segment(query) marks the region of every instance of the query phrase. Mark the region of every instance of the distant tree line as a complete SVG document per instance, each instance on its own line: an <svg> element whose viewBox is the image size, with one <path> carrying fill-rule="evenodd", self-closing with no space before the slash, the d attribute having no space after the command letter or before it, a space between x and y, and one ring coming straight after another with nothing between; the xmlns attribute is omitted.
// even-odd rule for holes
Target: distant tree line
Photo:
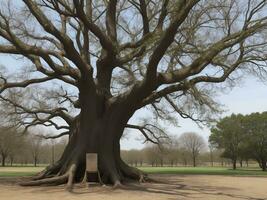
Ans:
<svg viewBox="0 0 267 200"><path fill-rule="evenodd" d="M196 133L192 132L188 132L181 135L181 136L175 139L170 139L173 142L159 145L148 145L144 148L139 150L134 149L132 150L123 150L121 153L124 161L133 166L146 166L157 167L168 166L172 167L177 166L187 166L208 165L213 166L215 162L218 165L224 165L229 162L229 160L221 157L221 150L215 149L208 146L204 138Z"/></svg>
<svg viewBox="0 0 267 200"><path fill-rule="evenodd" d="M242 168L244 161L248 166L248 162L252 160L256 161L262 170L266 172L267 166L267 112L261 113L254 113L247 115L235 114L221 119L211 129L211 133L208 144L200 134L192 132L183 133L180 137L174 138L160 144L149 144L144 148L140 150L122 150L121 155L124 161L133 166L195 166L203 165L218 166L232 165L235 170L238 162ZM25 134L18 133L15 129L2 127L0 130L0 161L2 166L9 165L33 165L53 163L59 159L68 141L63 139L58 140L52 139L36 132L28 132Z"/></svg>
<svg viewBox="0 0 267 200"><path fill-rule="evenodd" d="M131 165L138 166L146 165L155 166L174 166L178 165L189 166L205 165L208 163L212 166L220 164L221 166L231 164L233 169L237 169L237 162L241 168L245 164L248 166L249 161L256 161L261 169L265 172L267 169L267 112L261 113L254 113L246 115L236 114L232 114L231 116L225 117L218 121L215 126L212 126L208 146L202 136L195 133L185 133L176 139L171 139L172 143L158 146L159 145L149 145L143 149L139 150L122 151L122 156L126 162L127 162Z"/></svg>
<svg viewBox="0 0 267 200"><path fill-rule="evenodd" d="M230 159L232 163L233 169L236 169L236 165L238 160L242 166L242 162L251 159L257 161L260 167L264 171L266 171L267 165L267 111L262 113L254 113L247 115L243 115L239 114L237 115L233 114L220 120L211 130L211 134L209 138L210 143L218 149L222 149L222 156Z"/></svg>
<svg viewBox="0 0 267 200"><path fill-rule="evenodd" d="M15 129L9 128L5 128L1 127L0 130L0 154L1 166L5 166L7 165L11 166L16 165L31 165L36 166L39 164L47 164L52 163L56 160L58 160L64 149L66 145L66 140L46 140L37 133L33 133L29 132L24 134L18 133Z"/></svg>

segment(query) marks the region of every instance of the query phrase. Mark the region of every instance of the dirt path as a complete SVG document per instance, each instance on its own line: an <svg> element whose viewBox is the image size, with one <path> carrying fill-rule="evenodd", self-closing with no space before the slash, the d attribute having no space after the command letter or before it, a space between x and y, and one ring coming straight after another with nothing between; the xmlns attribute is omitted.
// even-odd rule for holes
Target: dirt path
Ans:
<svg viewBox="0 0 267 200"><path fill-rule="evenodd" d="M175 175L158 175L152 177L162 181L161 183L146 183L139 185L133 185L128 188L128 190L114 190L109 187L101 187L95 186L88 188L76 185L73 193L69 193L65 191L63 186L51 187L39 187L27 188L18 186L12 184L12 181L8 181L2 180L0 183L0 200L68 200L86 200L90 199L95 200L172 200L190 200L194 199L217 200L234 200L238 199L247 200L267 200L267 178L261 177L240 177L218 176L190 175L185 176Z"/></svg>

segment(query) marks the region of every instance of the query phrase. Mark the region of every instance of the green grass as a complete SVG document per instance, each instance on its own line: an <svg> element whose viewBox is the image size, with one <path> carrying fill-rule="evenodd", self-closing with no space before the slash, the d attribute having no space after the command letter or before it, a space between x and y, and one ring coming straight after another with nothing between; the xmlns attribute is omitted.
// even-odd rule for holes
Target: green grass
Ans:
<svg viewBox="0 0 267 200"><path fill-rule="evenodd" d="M12 177L27 176L31 176L43 170L45 168L43 167L28 167L30 166L24 167L20 167L16 166L14 167L0 167L0 177Z"/></svg>
<svg viewBox="0 0 267 200"><path fill-rule="evenodd" d="M142 167L138 169L140 169L147 173L152 174L171 174L190 175L229 175L248 176L267 176L267 172L262 171L258 168L239 168L235 170L229 169L230 168L214 167L165 167Z"/></svg>
<svg viewBox="0 0 267 200"><path fill-rule="evenodd" d="M31 176L37 173L31 172L0 172L0 177L16 177L27 176Z"/></svg>
<svg viewBox="0 0 267 200"><path fill-rule="evenodd" d="M190 175L220 175L241 176L267 176L267 172L263 172L258 168L238 168L237 170L233 170L228 168L216 167L195 167L197 168L189 167L142 167L138 169L140 169L150 174L169 174ZM14 167L0 167L0 177L9 177L30 176L36 174L36 173L41 171L45 168L43 166L35 167L21 167L18 166Z"/></svg>

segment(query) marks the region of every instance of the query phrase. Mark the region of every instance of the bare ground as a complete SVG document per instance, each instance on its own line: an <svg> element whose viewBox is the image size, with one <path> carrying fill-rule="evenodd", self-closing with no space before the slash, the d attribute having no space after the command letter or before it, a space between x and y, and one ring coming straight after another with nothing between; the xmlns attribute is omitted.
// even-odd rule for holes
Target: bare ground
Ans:
<svg viewBox="0 0 267 200"><path fill-rule="evenodd" d="M114 190L110 187L106 186L104 187L93 185L87 187L83 185L76 185L72 193L65 191L64 186L42 187L22 187L15 184L13 179L1 179L0 184L0 200L64 200L86 200L90 199L97 200L113 200L117 199L128 200L188 200L196 199L215 200L234 200L238 199L251 200L267 200L267 177L236 177L224 176L188 175L184 176L178 175L154 175L153 178L161 181L157 183L150 183L136 184L127 186L127 189L118 189Z"/></svg>

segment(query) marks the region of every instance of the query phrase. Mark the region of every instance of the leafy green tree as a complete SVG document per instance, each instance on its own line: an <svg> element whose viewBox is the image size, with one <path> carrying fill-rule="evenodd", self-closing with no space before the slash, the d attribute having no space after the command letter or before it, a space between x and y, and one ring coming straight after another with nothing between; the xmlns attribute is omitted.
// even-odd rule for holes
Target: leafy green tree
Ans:
<svg viewBox="0 0 267 200"><path fill-rule="evenodd" d="M229 117L226 117L222 119L217 123L215 127L211 129L211 133L212 133L209 138L209 142L214 145L218 148L224 150L222 154L223 157L231 159L233 165L233 169L236 169L236 163L240 155L240 154L245 136L243 127L242 122L244 117L242 115L238 114L238 115L233 114Z"/></svg>
<svg viewBox="0 0 267 200"><path fill-rule="evenodd" d="M244 124L244 128L246 131L247 135L246 139L246 143L247 155L249 154L250 156L258 162L263 171L266 171L267 167L266 165L267 159L267 112L262 112L264 113L253 113L249 115L245 116Z"/></svg>

